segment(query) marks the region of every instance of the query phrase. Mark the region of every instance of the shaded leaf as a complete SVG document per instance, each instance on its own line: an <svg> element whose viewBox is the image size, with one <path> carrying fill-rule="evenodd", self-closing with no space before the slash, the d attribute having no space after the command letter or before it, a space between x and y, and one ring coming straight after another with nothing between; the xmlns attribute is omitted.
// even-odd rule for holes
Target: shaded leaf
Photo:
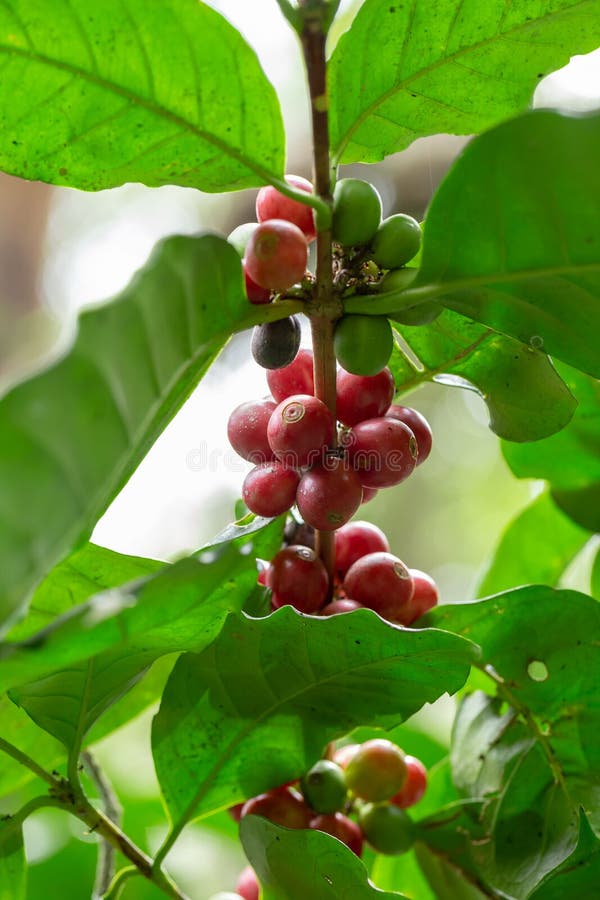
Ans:
<svg viewBox="0 0 600 900"><path fill-rule="evenodd" d="M416 846L415 853L418 864L423 872L431 889L436 893L430 894L433 900L484 900L498 896L487 892L484 886L474 884L466 878L464 873L450 862L444 853L437 855L426 845L419 842Z"/></svg>
<svg viewBox="0 0 600 900"><path fill-rule="evenodd" d="M22 606L32 588L50 568L89 536L96 522L197 383L247 308L238 255L226 241L214 236L170 238L160 244L145 267L112 303L82 313L77 341L63 360L15 389L0 401L0 476L3 486L0 498L0 624Z"/></svg>
<svg viewBox="0 0 600 900"><path fill-rule="evenodd" d="M15 175L88 190L98 190L134 181L152 186L177 184L214 192L261 185L271 177L283 175L284 134L278 101L253 52L236 30L213 9L195 0L172 0L167 4L151 4L136 0L37 0L34 5L17 0L7 0L0 10L0 55L2 59L3 89L0 105L0 168Z"/></svg>
<svg viewBox="0 0 600 900"><path fill-rule="evenodd" d="M574 118L539 109L505 123L471 141L437 190L428 213L421 270L406 294L419 292L423 299L438 298L446 306L593 375L600 376L600 348L596 337L600 323L600 209L594 199L600 194L600 173L596 162L600 154L600 115Z"/></svg>
<svg viewBox="0 0 600 900"><path fill-rule="evenodd" d="M572 55L596 49L600 36L600 20L594 0L551 0L506 5L505 0L438 0L434 5L413 0L399 3L388 0L365 0L348 32L340 39L330 61L330 113L332 144L335 162L377 162L386 155L403 149L418 137L437 133L472 134L526 109L540 77L566 64Z"/></svg>
<svg viewBox="0 0 600 900"><path fill-rule="evenodd" d="M596 600L600 600L600 548L595 557L592 569L591 578L591 590L592 596L594 596Z"/></svg>
<svg viewBox="0 0 600 900"><path fill-rule="evenodd" d="M534 441L558 431L568 423L576 407L576 402L546 355L449 310L445 310L433 323L423 326L394 325L420 364L419 369L399 350L395 351L390 363L399 393L410 391L423 382L433 380L454 386L475 388L487 404L490 416L490 428L501 437L511 441Z"/></svg>
<svg viewBox="0 0 600 900"><path fill-rule="evenodd" d="M9 818L5 819L0 818L0 900L25 900L27 891L27 873L23 842L22 827L12 825Z"/></svg>
<svg viewBox="0 0 600 900"><path fill-rule="evenodd" d="M519 477L545 478L549 483L553 499L570 518L583 527L593 531L600 531L600 381L585 375L567 366L559 365L559 373L578 400L578 406L571 422L562 432L530 447L503 444L503 453L512 471Z"/></svg>
<svg viewBox="0 0 600 900"><path fill-rule="evenodd" d="M406 853L396 856L385 856L379 853L375 858L371 870L371 876L374 882L382 890L400 890L411 900L439 900L431 890L420 867L414 849Z"/></svg>
<svg viewBox="0 0 600 900"><path fill-rule="evenodd" d="M153 753L158 777L169 812L174 820L189 819L209 813L301 776L320 755L325 744L360 724L372 724L389 729L444 692L456 692L467 676L472 645L445 633L428 630L411 631L389 625L369 610L328 618L302 616L286 606L267 618L254 620L231 615L216 640L200 655L187 654L176 663L153 726Z"/></svg>
<svg viewBox="0 0 600 900"><path fill-rule="evenodd" d="M584 898L588 897L592 898L600 885L600 841L591 829L585 814L581 812L578 844L571 855L555 870L550 875L531 896L531 900L564 900L571 897Z"/></svg>
<svg viewBox="0 0 600 900"><path fill-rule="evenodd" d="M555 586L570 563L590 538L590 533L572 522L554 503L548 493L544 492L535 499L511 521L505 530L481 580L477 592L480 597L522 585L538 583Z"/></svg>
<svg viewBox="0 0 600 900"><path fill-rule="evenodd" d="M371 884L364 865L353 852L340 841L325 833L309 829L293 830L281 827L257 816L247 816L240 822L240 836L244 850L262 885L264 900L325 900L338 900L344 896L356 900L381 900L405 896L396 892L380 891Z"/></svg>

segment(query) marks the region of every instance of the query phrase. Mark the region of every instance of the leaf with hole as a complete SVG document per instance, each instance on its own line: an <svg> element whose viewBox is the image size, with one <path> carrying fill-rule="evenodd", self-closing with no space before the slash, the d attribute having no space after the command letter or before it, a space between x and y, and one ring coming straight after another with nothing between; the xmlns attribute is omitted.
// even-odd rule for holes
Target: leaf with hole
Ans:
<svg viewBox="0 0 600 900"><path fill-rule="evenodd" d="M0 498L0 624L22 608L35 584L61 559L88 538L96 522L203 375L248 308L238 255L226 241L215 236L169 238L160 244L129 286L111 303L83 312L75 344L60 362L14 389L0 401L0 476L3 486Z"/></svg>
<svg viewBox="0 0 600 900"><path fill-rule="evenodd" d="M541 0L537 3L506 4L503 0L439 0L434 4L411 1L365 0L348 31L340 39L330 60L330 126L335 163L376 162L391 153L404 149L418 137L441 133L471 135L526 109L537 84L544 75L568 63L571 55L596 49L600 40L600 20L594 0Z"/></svg>
<svg viewBox="0 0 600 900"><path fill-rule="evenodd" d="M172 0L168 3L151 4L135 0L39 0L33 5L16 0L5 0L0 11L0 56L2 60L3 90L0 105L0 169L22 177L89 190L100 190L132 181L152 186L176 184L213 192L257 186L283 175L284 135L280 109L274 89L265 76L254 53L235 28L212 8L195 0Z"/></svg>
<svg viewBox="0 0 600 900"><path fill-rule="evenodd" d="M435 630L410 631L391 626L369 610L325 618L302 616L286 606L267 618L254 620L231 615L218 637L201 655L187 654L175 666L153 725L152 741L155 764L163 795L172 818L177 822L200 817L303 775L319 757L325 743L364 723L389 729L444 692L455 693L466 679L472 648L469 642Z"/></svg>
<svg viewBox="0 0 600 900"><path fill-rule="evenodd" d="M335 900L342 897L350 897L354 900L386 900L396 898L407 900L404 895L394 891L379 891L369 880L367 870L359 858L340 841L325 833L309 829L292 830L278 826L259 816L247 816L240 824L240 836L244 850L262 885L264 900Z"/></svg>

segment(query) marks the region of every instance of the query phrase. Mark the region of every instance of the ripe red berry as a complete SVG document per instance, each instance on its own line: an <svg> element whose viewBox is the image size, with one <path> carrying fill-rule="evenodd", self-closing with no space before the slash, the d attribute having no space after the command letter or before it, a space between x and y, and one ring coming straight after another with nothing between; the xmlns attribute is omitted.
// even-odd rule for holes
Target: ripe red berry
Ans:
<svg viewBox="0 0 600 900"><path fill-rule="evenodd" d="M343 587L348 597L373 610L388 621L405 625L409 624L412 611L410 603L414 589L414 583L409 570L401 560L389 553L379 552L362 557L352 565L343 582Z"/></svg>
<svg viewBox="0 0 600 900"><path fill-rule="evenodd" d="M257 305L265 304L271 302L271 291L257 284L250 276L247 271L245 264L243 262L243 270L246 294L250 303Z"/></svg>
<svg viewBox="0 0 600 900"><path fill-rule="evenodd" d="M356 609L362 608L361 604L347 598L342 598L333 601L328 604L322 609L320 614L323 616L329 616L353 611Z"/></svg>
<svg viewBox="0 0 600 900"><path fill-rule="evenodd" d="M236 891L243 900L259 900L260 892L260 886L254 871L251 866L246 866L241 872L236 885Z"/></svg>
<svg viewBox="0 0 600 900"><path fill-rule="evenodd" d="M359 858L362 854L363 842L362 830L356 823L340 812L330 815L319 815L312 819L310 823L310 828L330 834L348 846Z"/></svg>
<svg viewBox="0 0 600 900"><path fill-rule="evenodd" d="M397 419L407 425L414 434L417 444L417 460L416 464L419 465L426 460L431 451L432 443L432 434L430 426L423 415L414 409L398 405L391 405L386 414L386 417Z"/></svg>
<svg viewBox="0 0 600 900"><path fill-rule="evenodd" d="M242 808L241 817L252 814L262 816L270 821L288 828L308 828L313 813L298 794L285 790L278 789L257 796L248 800Z"/></svg>
<svg viewBox="0 0 600 900"><path fill-rule="evenodd" d="M280 515L290 509L294 502L300 476L295 470L278 461L271 461L257 466L247 474L242 486L242 497L249 510L257 515L270 518Z"/></svg>
<svg viewBox="0 0 600 900"><path fill-rule="evenodd" d="M359 507L362 499L362 488L357 474L343 458L328 459L325 464L317 465L301 477L296 496L297 506L304 520L316 529L327 531L335 530L347 522Z"/></svg>
<svg viewBox="0 0 600 900"><path fill-rule="evenodd" d="M410 573L414 583L414 592L410 602L410 609L412 616L410 620L407 624L411 624L432 608L437 605L439 598L439 594L437 586L434 580L428 574L416 569L409 569Z"/></svg>
<svg viewBox="0 0 600 900"><path fill-rule="evenodd" d="M335 421L327 406L319 399L310 395L297 394L286 398L276 407L271 416L267 428L267 435L270 447L279 459L284 460L287 465L299 468L319 461L324 450L332 443L335 431Z"/></svg>
<svg viewBox="0 0 600 900"><path fill-rule="evenodd" d="M305 236L298 227L284 220L274 219L261 223L249 238L244 259L245 267L252 280L265 289L284 291L303 278L306 270L308 259L308 246Z"/></svg>
<svg viewBox="0 0 600 900"><path fill-rule="evenodd" d="M267 428L269 420L276 406L275 402L269 398L244 402L234 409L229 418L227 429L228 438L234 450L245 459L257 464L273 460L275 456L269 444L267 436Z"/></svg>
<svg viewBox="0 0 600 900"><path fill-rule="evenodd" d="M378 490L374 488L367 487L363 485L363 496L362 503L364 504L368 502L374 498L377 494Z"/></svg>
<svg viewBox="0 0 600 900"><path fill-rule="evenodd" d="M292 363L285 367L267 372L267 382L274 399L279 402L294 394L314 395L313 358L312 350L301 349Z"/></svg>
<svg viewBox="0 0 600 900"><path fill-rule="evenodd" d="M363 743L349 761L345 770L347 787L357 796L368 801L379 802L388 800L401 789L407 777L407 772L404 753L398 746L386 739L373 739Z"/></svg>
<svg viewBox="0 0 600 900"><path fill-rule="evenodd" d="M369 487L380 488L394 486L407 478L414 470L416 465L417 445L412 431L403 423L387 417L381 417L361 422L354 426L348 438L347 444L349 461L356 470L362 485Z"/></svg>
<svg viewBox="0 0 600 900"><path fill-rule="evenodd" d="M405 755L405 761L407 772L406 780L399 792L390 799L390 803L401 808L407 808L414 805L421 799L425 792L427 785L427 773L425 768L420 760L410 755Z"/></svg>
<svg viewBox="0 0 600 900"><path fill-rule="evenodd" d="M326 569L321 560L312 549L298 545L291 545L280 550L272 561L267 574L267 584L273 592L272 604L274 609L284 605L291 605L301 612L310 614L318 611L323 605L327 597L329 581Z"/></svg>
<svg viewBox="0 0 600 900"><path fill-rule="evenodd" d="M364 420L383 416L389 408L393 398L395 387L393 377L388 367L373 376L362 376L350 374L341 368L338 373L336 382L337 404L337 417L344 425L352 426Z"/></svg>
<svg viewBox="0 0 600 900"><path fill-rule="evenodd" d="M308 242L312 242L316 236L313 208L287 197L271 185L260 188L256 201L256 213L258 221L262 222L271 219L282 219L293 223L303 232ZM313 187L310 181L300 176L292 175L285 175L285 181L292 187L307 193L313 193Z"/></svg>
<svg viewBox="0 0 600 900"><path fill-rule="evenodd" d="M389 552L390 548L388 540L383 531L371 523L364 521L352 521L335 532L335 561L336 569L340 576L344 576L353 563L365 555L376 552Z"/></svg>

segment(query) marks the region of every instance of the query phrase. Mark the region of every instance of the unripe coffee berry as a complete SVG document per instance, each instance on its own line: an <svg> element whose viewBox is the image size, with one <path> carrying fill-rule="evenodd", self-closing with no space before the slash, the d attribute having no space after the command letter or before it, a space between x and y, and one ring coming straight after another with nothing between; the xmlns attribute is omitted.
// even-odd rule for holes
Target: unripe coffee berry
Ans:
<svg viewBox="0 0 600 900"><path fill-rule="evenodd" d="M334 349L337 360L346 371L356 375L373 376L380 372L387 365L393 349L393 336L390 323L385 316L356 315L344 315L337 324L334 335Z"/></svg>
<svg viewBox="0 0 600 900"><path fill-rule="evenodd" d="M357 796L367 801L378 802L388 800L402 788L407 776L407 771L403 751L389 740L383 739L375 739L364 742L350 760L345 771L348 789Z"/></svg>
<svg viewBox="0 0 600 900"><path fill-rule="evenodd" d="M397 855L408 851L414 843L416 834L416 829L410 818L403 810L396 806L382 803L368 803L359 811L359 824L368 843L379 853L390 855Z"/></svg>
<svg viewBox="0 0 600 900"><path fill-rule="evenodd" d="M396 214L382 221L372 241L372 258L380 266L385 269L397 269L407 264L417 253L421 244L422 233L418 222L410 216L403 214Z"/></svg>
<svg viewBox="0 0 600 900"><path fill-rule="evenodd" d="M380 223L381 217L381 199L378 192L372 185L365 181L353 178L346 178L338 181L334 187L333 200L332 234L335 241L346 247L360 246L369 243L374 236Z"/></svg>
<svg viewBox="0 0 600 900"><path fill-rule="evenodd" d="M320 759L303 777L300 785L302 793L308 805L318 813L327 814L335 813L343 808L347 798L347 788L343 770L335 763L326 759Z"/></svg>

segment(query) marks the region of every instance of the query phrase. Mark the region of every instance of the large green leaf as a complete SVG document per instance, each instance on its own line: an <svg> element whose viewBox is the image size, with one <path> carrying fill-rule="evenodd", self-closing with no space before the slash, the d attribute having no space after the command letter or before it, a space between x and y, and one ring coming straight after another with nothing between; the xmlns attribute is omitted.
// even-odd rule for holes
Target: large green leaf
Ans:
<svg viewBox="0 0 600 900"><path fill-rule="evenodd" d="M336 162L374 162L405 147L418 137L439 133L466 134L476 133L526 108L539 78L567 63L573 54L594 50L600 41L600 17L595 0L522 0L511 5L502 0L438 0L434 4L417 0L365 0L349 31L339 41L330 62L331 124L332 146Z"/></svg>
<svg viewBox="0 0 600 900"><path fill-rule="evenodd" d="M533 501L510 522L497 546L478 587L478 596L485 596L525 584L541 584L556 586L565 569L590 538L590 533L573 522L554 504L548 493L544 492Z"/></svg>
<svg viewBox="0 0 600 900"><path fill-rule="evenodd" d="M534 441L554 433L564 427L572 417L576 403L546 355L449 310L445 310L433 323L423 326L394 325L420 363L419 369L399 349L393 355L391 365L398 391L403 393L426 381L433 380L456 386L475 388L485 400L490 414L490 428L501 437L511 441Z"/></svg>
<svg viewBox="0 0 600 900"><path fill-rule="evenodd" d="M596 163L600 153L600 115L572 118L548 111L534 111L485 133L469 144L441 185L428 212L421 269L411 289L440 296L443 304L593 375L600 376L600 347L596 338L600 323L600 208L595 199L600 195L600 172Z"/></svg>
<svg viewBox="0 0 600 900"><path fill-rule="evenodd" d="M482 656L477 665L492 673L499 695L497 699L478 692L464 700L456 722L452 753L453 773L457 787L469 797L485 799L482 823L490 840L473 842L472 853L485 880L511 897L522 898L571 853L577 841L579 808L583 807L596 828L600 826L600 748L596 737L600 729L600 707L597 689L600 671L597 647L600 636L600 607L591 597L571 591L557 591L544 587L527 587L476 602L441 607L430 615L434 624L467 636L481 647Z"/></svg>
<svg viewBox="0 0 600 900"><path fill-rule="evenodd" d="M520 477L544 478L549 482L553 499L575 522L592 531L600 531L600 382L561 364L558 371L578 400L578 407L569 425L560 433L530 447L522 446L503 445L503 453L514 474Z"/></svg>
<svg viewBox="0 0 600 900"><path fill-rule="evenodd" d="M325 743L364 723L390 728L445 692L454 693L466 679L472 646L467 642L434 630L411 631L389 625L369 610L329 618L305 617L286 606L267 618L253 620L231 615L216 641L200 655L186 654L174 668L153 726L153 753L159 781L171 816L179 821L206 814L301 776L320 754Z"/></svg>
<svg viewBox="0 0 600 900"><path fill-rule="evenodd" d="M24 851L22 830L21 826L15 827L10 825L10 819L4 820L0 819L0 900L26 900L26 864Z"/></svg>
<svg viewBox="0 0 600 900"><path fill-rule="evenodd" d="M69 666L34 682L30 680L11 691L10 697L26 710L33 720L71 749L79 747L89 730L106 709L132 688L155 659L172 651L188 649L200 650L215 637L229 611L239 610L256 583L255 561L247 550L260 552L275 542L280 545L282 524L279 520L265 526L265 520L258 519L247 528L238 528L241 536L205 549L198 555L148 577L98 595L48 627L49 643L43 640L38 651L31 654L30 673L36 665L47 669L59 654L77 654ZM94 610L102 609L103 603L109 604L109 617L119 608L119 637L98 654L80 652L85 640L92 649L94 638L101 649L108 633L101 626L94 628ZM40 642L39 632L22 645L36 647ZM124 558L116 570L122 576L127 564ZM73 651L68 639L81 649ZM86 633L85 623L91 623L90 631ZM139 566L140 560L133 560L131 564ZM70 628L73 620L80 627ZM79 568L85 568L80 557ZM44 595L43 585L38 593ZM256 530L261 525L262 534Z"/></svg>
<svg viewBox="0 0 600 900"><path fill-rule="evenodd" d="M240 836L244 850L263 887L263 900L339 900L345 898L356 900L385 900L395 898L407 898L401 893L378 890L370 881L364 865L356 855L340 841L323 832L307 829L294 830L282 827L258 816L246 816L240 824Z"/></svg>
<svg viewBox="0 0 600 900"><path fill-rule="evenodd" d="M198 0L177 0L152 4L137 0L8 0L0 7L0 54L4 84L0 104L0 168L18 176L96 191L133 181L151 185L178 184L215 192L258 185L283 174L284 139L281 115L275 92L265 76L252 49L223 17Z"/></svg>
<svg viewBox="0 0 600 900"><path fill-rule="evenodd" d="M248 308L244 293L239 256L226 241L211 235L196 238L178 237L165 240L123 293L111 303L82 313L78 337L65 359L18 387L0 401L0 477L3 487L0 496L0 624L23 605L33 587L50 568L89 536L96 522L201 377Z"/></svg>
<svg viewBox="0 0 600 900"><path fill-rule="evenodd" d="M578 844L573 852L540 886L531 896L531 900L567 900L567 898L591 898L598 893L600 882L600 840L593 832L583 812L580 818L580 827Z"/></svg>

